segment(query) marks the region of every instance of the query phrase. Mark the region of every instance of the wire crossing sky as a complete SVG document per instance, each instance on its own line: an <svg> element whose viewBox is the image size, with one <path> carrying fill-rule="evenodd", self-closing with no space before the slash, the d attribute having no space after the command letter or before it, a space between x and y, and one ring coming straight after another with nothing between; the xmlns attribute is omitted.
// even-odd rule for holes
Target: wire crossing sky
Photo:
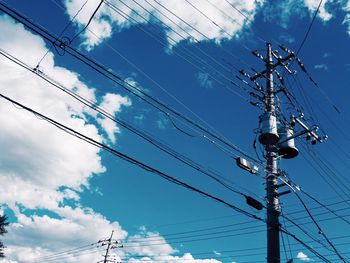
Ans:
<svg viewBox="0 0 350 263"><path fill-rule="evenodd" d="M259 142L259 116L264 109L264 91L268 76L252 77L265 69L266 42L272 43L275 58L296 54L295 61L287 65L293 75L279 67L275 75L277 117L282 125L288 124L293 114L310 127L319 127L317 134L329 136L322 144L312 145L306 135L295 140L300 156L290 160L282 159L279 167L284 171L280 183L287 184L293 193L281 196L281 262L350 262L349 238L350 206L349 152L349 70L350 2L324 0L272 1L200 0L92 0L4 1L0 3L0 122L0 174L2 181L0 188L1 212L9 217L10 225L2 240L6 246L4 263L29 262L99 262L106 253L106 241L112 234L117 246L110 246L108 258L113 262L222 263L266 262L265 152ZM257 167L258 173L242 170L236 164L236 157L244 157ZM262 204L260 211L248 205L253 199Z"/></svg>

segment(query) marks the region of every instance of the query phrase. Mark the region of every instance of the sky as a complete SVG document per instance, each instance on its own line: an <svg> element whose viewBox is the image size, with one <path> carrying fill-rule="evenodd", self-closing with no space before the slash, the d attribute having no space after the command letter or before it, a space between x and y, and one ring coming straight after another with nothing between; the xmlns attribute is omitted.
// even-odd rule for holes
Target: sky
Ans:
<svg viewBox="0 0 350 263"><path fill-rule="evenodd" d="M282 56L288 55L278 45L284 46L296 52L307 70L308 76L295 62L288 65L295 73L290 75L282 68L277 69L284 77L290 100L281 92L277 93L278 111L289 120L291 114L304 114L303 122L310 127L319 126L318 134L329 138L313 146L303 135L294 140L300 154L294 159L280 159L279 166L293 182L294 188L305 203L319 228L314 224L294 192L280 197L283 215L297 224L281 218L283 227L332 262L342 262L320 232L320 227L340 253L350 262L349 210L350 172L349 99L350 56L347 49L350 43L350 1L323 0L310 30L309 26L320 3L316 0L253 1L223 0L88 0L6 1L0 2L15 10L60 39L64 45L53 44L1 11L0 16L0 93L95 140L177 179L265 220L265 209L259 211L247 205L243 193L264 203L265 191L263 148L257 141L262 106L254 96L253 83L244 84L239 69L251 75L264 69L264 62L251 53L255 50L265 57L267 42ZM106 248L101 241L111 236L123 245L111 250L111 258L121 262L222 263L266 262L266 225L200 194L175 184L80 139L1 97L0 102L0 178L0 212L9 218L8 233L1 238L6 246L5 257L0 263L35 262L88 263L101 261ZM283 234L281 238L281 262L322 262L318 257L290 236ZM70 55L70 46L104 67L102 71L119 77L119 81L113 81ZM259 167L259 175L254 175L237 167L235 158L244 153L252 156ZM150 96L189 119L192 123L147 102ZM210 131L234 145L236 151L205 132ZM68 94L76 94L95 106L90 108ZM174 154L178 159L159 149L160 145ZM97 112L96 108L105 110L111 118ZM230 186L225 188L208 174ZM121 83L138 90L131 93ZM180 162L181 157L197 169ZM307 195L328 206L322 207ZM262 78L258 82L264 87L266 79ZM302 131L297 124L295 132Z"/></svg>

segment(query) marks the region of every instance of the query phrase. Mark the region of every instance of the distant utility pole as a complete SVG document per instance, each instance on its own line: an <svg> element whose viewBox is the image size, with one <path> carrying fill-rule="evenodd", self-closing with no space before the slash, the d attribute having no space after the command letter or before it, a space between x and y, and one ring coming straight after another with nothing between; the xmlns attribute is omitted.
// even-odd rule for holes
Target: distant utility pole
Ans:
<svg viewBox="0 0 350 263"><path fill-rule="evenodd" d="M114 230L113 230L109 239L108 240L106 251L104 258L104 259L103 263L107 263L108 261L109 251L112 244L112 240L114 232Z"/></svg>
<svg viewBox="0 0 350 263"><path fill-rule="evenodd" d="M103 256L104 259L96 263L106 263L108 262L119 263L121 262L116 259L118 258L112 257L109 254L111 249L122 248L123 246L119 241L113 240L114 230L113 230L111 234L110 238L102 240L101 240L97 243L102 243L101 246L107 246L106 248L106 252Z"/></svg>
<svg viewBox="0 0 350 263"><path fill-rule="evenodd" d="M256 51L251 53L265 62L265 69L260 72L254 70L255 74L252 76L242 70L239 72L245 77L255 84L254 90L260 94L253 97L260 99L259 103L263 105L263 112L259 118L259 141L263 146L265 151L266 167L266 198L267 218L266 222L267 226L267 263L280 263L280 227L279 218L281 211L279 201L280 196L292 192L289 190L278 193L278 189L286 185L285 183L277 184L282 174L278 167L278 160L282 158L289 159L296 157L299 152L294 143L294 138L305 135L307 141L312 139L311 143L321 142L326 136L322 139L315 134L318 128L316 125L311 129L302 121L303 113L298 118L292 115L289 123L284 116L276 100L277 93L281 92L288 97L288 91L284 85L283 75L276 70L281 67L289 74L295 74L295 71L291 71L288 67L294 59L304 72L305 67L292 51L280 45L279 48L287 55L284 57L280 56L277 50L272 50L271 42L265 45L267 49L266 58ZM257 167L240 157L237 160L237 165L253 174L257 174ZM261 210L263 206L260 202L250 197L246 203L257 209ZM266 80L266 88L262 88L257 80L262 78ZM298 133L294 133L294 129L297 123L301 129ZM277 75L278 85L277 90L274 86L275 82L274 75Z"/></svg>

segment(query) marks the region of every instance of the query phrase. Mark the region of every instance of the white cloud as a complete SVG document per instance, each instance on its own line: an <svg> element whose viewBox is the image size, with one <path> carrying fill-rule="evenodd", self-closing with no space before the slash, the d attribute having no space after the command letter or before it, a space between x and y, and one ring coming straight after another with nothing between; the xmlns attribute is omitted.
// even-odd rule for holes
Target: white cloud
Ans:
<svg viewBox="0 0 350 263"><path fill-rule="evenodd" d="M67 134L46 122L23 110L19 109L2 99L0 105L0 135L0 143L3 149L0 153L0 200L1 213L5 208L13 211L15 220L8 226L8 231L3 240L6 246L6 259L1 259L0 263L18 263L64 251L84 245L94 243L109 236L113 229L115 233L115 238L125 241L128 233L116 222L112 222L92 209L79 204L80 194L84 188L90 188L89 181L95 174L103 173L106 169L102 164L99 150ZM21 69L0 55L0 66L2 73L0 84L0 92L99 141L106 140L98 131L104 130L111 142L115 141L115 135L118 131L118 127L107 121L29 72ZM0 16L0 48L17 56L34 68L39 60L46 51L45 43L39 37L32 34L5 16ZM78 74L55 65L53 55L50 51L39 69L93 102L101 101L100 105L114 115L119 113L123 107L131 105L130 99L116 94L105 94L100 100L96 98L94 89L87 86L81 81ZM194 260L190 254L186 254L181 257L170 255L176 251L157 233L144 233L146 229L140 230L142 234L128 238L134 242L138 236L147 239L158 237L164 244L160 246L146 248L140 244L126 251L130 254L146 254L170 262L179 258L186 262L194 262L213 263L218 261L208 260ZM65 263L89 263L101 260L101 251L95 248L80 254L67 253L59 262ZM99 125L88 123L90 117L96 118ZM121 258L125 252L119 251Z"/></svg>
<svg viewBox="0 0 350 263"><path fill-rule="evenodd" d="M124 238L126 233L117 222L112 222L90 209L79 205L79 194L84 187L89 189L89 179L96 174L103 173L105 169L102 164L98 149L75 138L27 112L19 109L2 99L0 105L0 120L3 125L0 126L0 143L4 150L0 152L0 175L2 183L0 187L0 196L1 204L6 206L14 212L17 221L9 226L8 233L4 238L4 242L8 248L6 252L7 258L4 262L19 262L71 247L76 247L78 243L91 243L110 234L111 230L115 229L117 238ZM2 73L0 84L0 92L93 138L101 142L103 138L99 133L100 127L87 122L87 115L94 117L88 109L63 93L52 87L31 73L20 68L3 57L0 57L0 66ZM42 39L32 34L5 16L0 16L0 45L2 49L18 57L34 68L47 49ZM96 102L95 90L85 85L79 78L78 74L55 65L53 55L50 51L41 65L43 72L57 79L65 86L73 89L78 93L88 99ZM128 99L115 94L106 94L101 104L114 114L119 113L122 106L131 105ZM113 137L118 128L107 125L102 125L109 137ZM91 258L84 257L77 260L68 259L64 262L91 262ZM65 199L75 203L73 207L65 205Z"/></svg>
<svg viewBox="0 0 350 263"><path fill-rule="evenodd" d="M200 85L201 86L207 89L209 89L213 88L213 80L211 80L209 75L208 73L200 72L199 72L197 76L198 81Z"/></svg>
<svg viewBox="0 0 350 263"><path fill-rule="evenodd" d="M160 116L158 120L156 120L156 124L159 129L164 130L167 126L169 123L169 119L168 119L162 114L158 115Z"/></svg>
<svg viewBox="0 0 350 263"><path fill-rule="evenodd" d="M307 255L302 252L298 252L297 256L295 257L298 259L302 261L306 261L309 262L313 260L311 259L307 256Z"/></svg>
<svg viewBox="0 0 350 263"><path fill-rule="evenodd" d="M290 44L295 42L295 38L292 36L288 34L282 34L284 35L280 35L279 38L280 39L284 42L285 42Z"/></svg>
<svg viewBox="0 0 350 263"><path fill-rule="evenodd" d="M61 218L55 218L45 215L41 216L35 215L31 216L27 216L23 214L17 214L18 222L10 225L8 233L5 237L5 242L9 248L6 252L7 258L20 262L37 258L46 255L50 255L55 251L64 251L78 247L82 244L92 244L110 234L111 230L115 230L117 239L124 239L127 233L122 229L118 223L114 222L109 222L107 219L87 208L73 208L67 206L58 208L52 210ZM72 255L72 259L65 259L65 262L79 262L78 259L86 263L91 261ZM94 258L98 259L101 254L96 254Z"/></svg>
<svg viewBox="0 0 350 263"><path fill-rule="evenodd" d="M138 1L141 7L131 0L123 0L124 4L121 1L113 0L108 1L116 8L120 10L124 15L119 14L105 4L102 5L94 17L88 28L92 31L87 30L83 33L84 43L87 49L91 49L100 44L102 40L106 39L112 36L112 31L119 31L130 26L137 21L137 23L146 23L151 19L156 20L149 14L151 13L158 18L161 22L165 24L166 32L170 46L175 45L184 39L192 41L194 38L200 41L207 40L206 37L219 43L222 39L230 39L238 34L245 26L249 26L250 20L253 20L258 8L263 4L263 0L258 1L252 0L243 1L235 0L228 1L248 16L249 21L225 1L216 0L202 1L198 0L192 1L193 5L199 8L205 15L197 11L184 0L171 1L165 0L159 0L159 5L155 2L151 1L152 6L145 1ZM81 29L86 25L94 11L99 4L101 0L90 0L75 19L76 23ZM85 1L83 0L65 0L65 6L70 18L74 17ZM194 26L197 30L194 30L190 25ZM145 11L142 7L146 8L149 12ZM212 21L221 26L216 26ZM175 14L171 14L168 10L170 10ZM161 5L166 6L167 10ZM132 10L127 7L128 5ZM143 18L138 15L139 13Z"/></svg>
<svg viewBox="0 0 350 263"><path fill-rule="evenodd" d="M161 263L220 263L222 262L215 259L195 259L190 253L186 253L182 256L173 256L169 255L165 256L147 257L139 258L132 258L127 261L130 263L138 263L151 262L153 261Z"/></svg>
<svg viewBox="0 0 350 263"><path fill-rule="evenodd" d="M129 237L127 241L129 245L124 247L126 252L135 255L141 255L147 257L152 257L164 255L169 255L176 252L166 241L164 238L157 233L145 232L140 234Z"/></svg>
<svg viewBox="0 0 350 263"><path fill-rule="evenodd" d="M139 114L134 116L134 122L137 124L141 124L143 123L145 119L145 115L142 113Z"/></svg>
<svg viewBox="0 0 350 263"><path fill-rule="evenodd" d="M324 71L328 71L329 68L328 67L326 64L317 64L313 67L316 69L323 70Z"/></svg>
<svg viewBox="0 0 350 263"><path fill-rule="evenodd" d="M331 2L331 0L324 0L326 1L322 1L318 14L319 17L324 21L328 21L332 18L332 14L326 9L326 6L328 2ZM305 5L311 13L312 13L316 11L320 2L319 0L304 0Z"/></svg>
<svg viewBox="0 0 350 263"><path fill-rule="evenodd" d="M123 97L117 94L108 93L103 96L103 97L102 101L99 106L108 112L113 116L120 112L122 106L131 106L131 102L127 97ZM115 144L116 139L115 135L116 133L121 132L120 131L116 124L113 120L103 117L105 116L101 116L97 118L97 121L102 127L106 132L110 141Z"/></svg>
<svg viewBox="0 0 350 263"><path fill-rule="evenodd" d="M343 8L344 11L347 12L347 13L344 18L343 23L344 24L347 26L347 32L350 37L350 0L348 0L346 4Z"/></svg>
<svg viewBox="0 0 350 263"><path fill-rule="evenodd" d="M288 28L293 22L291 19L293 16L301 18L305 18L305 16L309 16L310 20L314 15L321 0L284 0L282 1L277 1L272 3L266 2L264 9L264 19L270 21L276 22L277 19L279 23L283 28ZM337 8L344 9L345 1L324 0L321 4L320 8L317 14L318 19L324 22L328 22L332 18L334 13ZM282 35L282 40L288 41L288 38L284 39Z"/></svg>
<svg viewBox="0 0 350 263"><path fill-rule="evenodd" d="M268 1L264 7L264 19L268 21L273 21L274 23L277 19L279 25L284 28L288 28L291 22L290 20L292 15L296 14L300 17L304 17L306 13L304 3L303 5L303 0L282 0L284 1L269 2ZM283 39L283 35L281 40L291 40L287 34L285 39Z"/></svg>

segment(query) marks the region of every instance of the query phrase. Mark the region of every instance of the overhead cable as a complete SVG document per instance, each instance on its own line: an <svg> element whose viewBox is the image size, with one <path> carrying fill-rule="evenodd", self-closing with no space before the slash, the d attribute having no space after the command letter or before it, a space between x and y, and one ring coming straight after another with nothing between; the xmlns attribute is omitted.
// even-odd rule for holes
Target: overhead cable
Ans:
<svg viewBox="0 0 350 263"><path fill-rule="evenodd" d="M159 176L165 180L199 194L209 199L222 204L227 207L239 213L256 220L262 222L266 224L266 220L261 218L230 203L222 199L197 188L188 184L165 173L131 157L119 151L93 139L67 126L32 109L0 93L0 97L10 102L15 106L27 111L55 126L65 132L83 141L108 152L123 160L139 167L144 170ZM324 259L324 257L300 239L293 234L286 230L280 227L281 231L289 235L300 243L311 252L321 259ZM324 262L330 262L328 259Z"/></svg>
<svg viewBox="0 0 350 263"><path fill-rule="evenodd" d="M68 45L68 46L56 37L43 28L36 25L31 21L16 11L8 7L4 4L0 2L0 10L7 14L30 29L38 34L51 43L54 43L58 47L63 49L67 53L68 53L96 71L103 76L117 84L121 87L160 111L164 113L170 112L174 116L183 120L194 126L194 127L218 140L225 145L233 149L249 159L255 161L256 163L260 163L260 161L246 153L230 142L220 136L217 135L175 110L147 93L143 90L128 82L113 72L97 62Z"/></svg>
<svg viewBox="0 0 350 263"><path fill-rule="evenodd" d="M171 156L184 164L205 175L219 184L232 192L240 195L245 197L247 195L242 192L229 185L229 184L223 181L223 179L227 181L231 184L233 184L231 181L209 170L198 163L180 153L176 151L171 147L163 143L153 135L148 134L145 132L133 126L129 123L119 117L116 117L112 114L108 112L95 103L85 98L80 95L58 83L58 82L42 72L38 71L37 69L33 69L28 65L22 61L6 52L0 49L0 54L23 68L31 72L42 79L48 83L52 86L62 91L84 105L95 111L103 116L108 119L120 125L141 138L145 140L163 152Z"/></svg>

